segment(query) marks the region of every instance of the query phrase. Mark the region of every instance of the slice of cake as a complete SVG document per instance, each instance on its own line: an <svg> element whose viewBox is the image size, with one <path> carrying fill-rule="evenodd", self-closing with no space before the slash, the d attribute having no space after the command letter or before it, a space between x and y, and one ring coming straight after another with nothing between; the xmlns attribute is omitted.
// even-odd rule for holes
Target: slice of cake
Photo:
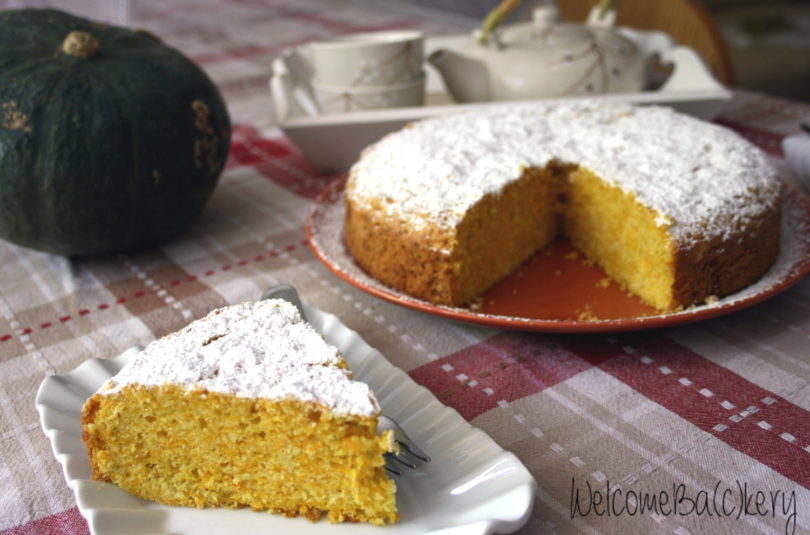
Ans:
<svg viewBox="0 0 810 535"><path fill-rule="evenodd" d="M294 306L281 300L269 300L221 308L181 330L151 343L85 403L82 413L83 436L95 480L112 482L137 497L176 506L250 508L316 520L325 514L330 522L357 521L380 525L398 521L394 483L385 473L384 454L395 448L389 431L378 437L376 426L380 408L368 385L353 380L342 355L301 318Z"/></svg>

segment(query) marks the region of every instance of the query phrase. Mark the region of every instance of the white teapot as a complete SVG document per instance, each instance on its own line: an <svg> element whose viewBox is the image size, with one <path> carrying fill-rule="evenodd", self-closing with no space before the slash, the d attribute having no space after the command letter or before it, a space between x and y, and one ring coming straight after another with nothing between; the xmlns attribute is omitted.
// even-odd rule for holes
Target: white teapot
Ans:
<svg viewBox="0 0 810 535"><path fill-rule="evenodd" d="M640 91L645 87L648 61L636 44L615 29L616 12L612 9L605 11L596 6L591 12L586 24L561 22L556 7L547 6L535 9L532 22L504 26L485 36L480 29L475 31L471 40L459 50L438 49L429 55L428 60L439 72L449 93L456 102L500 101Z"/></svg>

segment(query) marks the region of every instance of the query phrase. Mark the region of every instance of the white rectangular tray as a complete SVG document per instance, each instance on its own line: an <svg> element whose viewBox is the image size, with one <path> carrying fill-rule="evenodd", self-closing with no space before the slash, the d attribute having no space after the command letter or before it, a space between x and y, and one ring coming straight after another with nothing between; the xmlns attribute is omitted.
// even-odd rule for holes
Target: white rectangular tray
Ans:
<svg viewBox="0 0 810 535"><path fill-rule="evenodd" d="M304 104L298 96L302 83L308 82L311 72L308 47L303 46L287 49L274 60L270 85L276 122L291 141L314 166L322 170L337 171L345 170L358 158L360 151L386 134L399 128L412 121L438 115L485 108L504 103L453 104L438 74L430 65L426 65L427 81L426 106L340 113L320 114ZM660 32L644 32L621 28L622 33L636 42L645 54L658 53L663 63L673 64L674 70L664 84L654 91L606 95L588 98L595 100L667 105L679 111L705 119L713 119L731 98L731 92L715 80L697 53L690 48L676 45L669 37ZM438 48L457 49L470 37L466 34L441 37L426 37L425 49L426 56Z"/></svg>

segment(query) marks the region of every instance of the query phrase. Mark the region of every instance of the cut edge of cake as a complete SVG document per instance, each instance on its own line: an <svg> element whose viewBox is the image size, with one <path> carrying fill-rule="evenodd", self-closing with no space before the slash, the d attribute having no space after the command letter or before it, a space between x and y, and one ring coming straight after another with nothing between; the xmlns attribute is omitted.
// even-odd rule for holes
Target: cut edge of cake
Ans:
<svg viewBox="0 0 810 535"><path fill-rule="evenodd" d="M497 249L513 240L509 221L563 219L554 224L540 223L545 229L557 225L559 232L619 284L662 313L675 312L732 294L757 281L775 261L779 248L781 224L781 187L775 171L761 150L730 130L658 106L640 107L628 105L560 101L552 104L514 105L423 120L388 135L366 149L350 171L345 190L344 243L354 259L368 274L391 288L436 305L467 306L541 248L548 239L521 232L523 248L512 247L500 258ZM599 231L592 241L581 229L612 225L626 215L622 211L634 212L642 231L636 234L629 224L610 237ZM543 177L555 183L547 189L557 192L554 201L536 195L539 212L526 209L521 195L544 189L526 178ZM617 200L618 209L581 209L597 189ZM582 224L581 213L586 219L598 211L615 212L614 218ZM476 250L488 250L488 256L479 255L477 267L467 261ZM645 242L655 242L637 254L630 250ZM628 254L609 251L621 242ZM510 193L517 183L526 185L518 194ZM493 225L485 229L478 221L489 219ZM467 233L466 226L484 231ZM511 195L518 202L504 202Z"/></svg>
<svg viewBox="0 0 810 535"><path fill-rule="evenodd" d="M414 230L404 221L381 210L358 208L347 195L344 240L352 256L365 271L390 287L435 304L457 307L467 305L516 269L558 236L564 237L591 262L597 265L621 286L660 312L674 312L734 293L753 283L767 271L778 254L781 218L780 202L747 227L727 235L678 240L667 232L672 223L666 216L640 202L634 195L601 178L583 166L551 161L545 168L533 166L525 168L523 175L497 194L487 194L467 212L452 232L426 225ZM637 242L627 235L625 221L597 215L598 208L606 212L603 200L594 203L597 193L613 202L614 216L631 217L637 222ZM478 242L477 249L486 249L485 255L471 255L466 244ZM524 221L524 230L518 233L508 230L517 221ZM535 226L535 232L525 227L527 222ZM613 234L606 233L608 227L615 227Z"/></svg>

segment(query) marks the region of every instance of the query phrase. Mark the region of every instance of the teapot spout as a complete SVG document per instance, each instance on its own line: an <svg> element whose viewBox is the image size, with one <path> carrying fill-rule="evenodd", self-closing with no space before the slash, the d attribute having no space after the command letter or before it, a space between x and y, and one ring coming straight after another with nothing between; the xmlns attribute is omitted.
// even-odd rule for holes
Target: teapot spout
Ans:
<svg viewBox="0 0 810 535"><path fill-rule="evenodd" d="M438 71L450 96L457 102L461 103L486 101L490 100L489 75L487 67L482 61L445 49L439 49L430 54L427 59Z"/></svg>

